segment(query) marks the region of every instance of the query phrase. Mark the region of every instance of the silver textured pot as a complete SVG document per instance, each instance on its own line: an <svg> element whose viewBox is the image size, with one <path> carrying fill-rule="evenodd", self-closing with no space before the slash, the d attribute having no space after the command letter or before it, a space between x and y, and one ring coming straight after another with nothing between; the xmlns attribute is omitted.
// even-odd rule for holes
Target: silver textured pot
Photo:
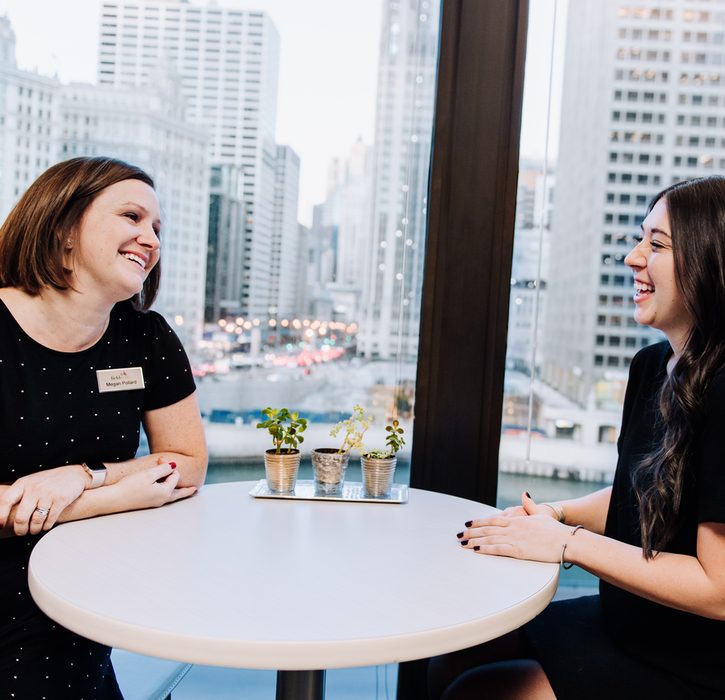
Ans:
<svg viewBox="0 0 725 700"><path fill-rule="evenodd" d="M269 490L276 493L288 493L294 491L298 473L301 455L299 450L282 450L278 455L274 449L270 449L265 452L264 457L266 479Z"/></svg>
<svg viewBox="0 0 725 700"><path fill-rule="evenodd" d="M349 452L339 453L336 448L318 448L313 451L311 456L314 472L315 491L326 495L339 494L342 490L344 482L346 469L349 461Z"/></svg>
<svg viewBox="0 0 725 700"><path fill-rule="evenodd" d="M382 458L375 458L362 455L361 460L364 490L367 496L376 497L386 497L390 495L395 470L397 462L397 457Z"/></svg>

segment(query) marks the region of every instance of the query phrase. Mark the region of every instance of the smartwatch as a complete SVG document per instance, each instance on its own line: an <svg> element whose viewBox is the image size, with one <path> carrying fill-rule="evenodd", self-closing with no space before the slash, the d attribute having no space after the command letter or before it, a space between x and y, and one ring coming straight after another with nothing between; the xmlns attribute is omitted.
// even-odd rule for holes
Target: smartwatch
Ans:
<svg viewBox="0 0 725 700"><path fill-rule="evenodd" d="M90 461L82 463L82 467L91 478L91 483L88 488L93 489L102 486L105 482L107 471L106 465L99 461Z"/></svg>

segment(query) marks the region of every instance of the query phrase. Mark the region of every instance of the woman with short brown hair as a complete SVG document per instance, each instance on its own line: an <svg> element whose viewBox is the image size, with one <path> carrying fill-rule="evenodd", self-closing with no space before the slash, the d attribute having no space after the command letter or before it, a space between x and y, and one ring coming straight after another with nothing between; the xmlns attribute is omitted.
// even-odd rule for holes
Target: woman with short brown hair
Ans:
<svg viewBox="0 0 725 700"><path fill-rule="evenodd" d="M0 586L0 687L12 698L60 697L114 699L121 697L110 661L110 649L57 626L36 607L27 588L27 562L36 540L57 523L104 514L158 506L192 495L203 483L208 458L190 366L180 342L163 318L149 309L158 291L161 217L152 178L136 167L112 158L77 158L52 166L30 186L0 228ZM147 435L151 454L136 458L142 423Z"/></svg>

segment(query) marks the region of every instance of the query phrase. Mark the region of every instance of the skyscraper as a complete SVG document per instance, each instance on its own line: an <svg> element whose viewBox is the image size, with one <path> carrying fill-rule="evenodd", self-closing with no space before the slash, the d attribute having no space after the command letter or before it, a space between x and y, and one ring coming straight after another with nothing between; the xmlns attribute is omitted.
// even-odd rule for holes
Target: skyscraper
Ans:
<svg viewBox="0 0 725 700"><path fill-rule="evenodd" d="M652 196L672 182L725 169L725 92L724 46L725 0L639 0L633 4L616 0L579 0L569 4L562 104L561 135L552 224L551 257L544 338L544 380L583 406L596 406L596 385L623 377L636 351L660 336L656 331L637 326L632 317L632 273L623 263Z"/></svg>
<svg viewBox="0 0 725 700"><path fill-rule="evenodd" d="M233 165L217 165L211 167L210 186L209 217L204 321L208 323L215 323L225 317L238 315L241 311L238 293L241 285L245 222L246 214L243 190L244 186L242 169Z"/></svg>
<svg viewBox="0 0 725 700"><path fill-rule="evenodd" d="M271 316L293 316L299 313L297 298L298 286L298 276L302 273L300 235L297 219L300 159L291 147L278 145L276 155L274 198L273 231L269 264L271 271L270 298L270 306L267 312Z"/></svg>
<svg viewBox="0 0 725 700"><path fill-rule="evenodd" d="M359 323L362 312L362 291L367 278L370 253L370 229L372 177L372 149L359 138L351 147L347 156L333 158L328 167L328 181L325 201L316 207L313 222L313 234L321 246L329 243L330 266L320 265L316 268L319 276L311 280L319 292L323 290L328 301L332 306L332 317L336 320ZM321 247L318 251L321 263L323 251Z"/></svg>
<svg viewBox="0 0 725 700"><path fill-rule="evenodd" d="M266 316L272 299L269 257L273 235L274 199L277 147L274 141L276 113L279 54L279 36L267 13L192 4L183 0L107 0L102 4L98 76L100 84L118 87L141 85L151 82L152 75L159 65L170 64L182 75L182 93L187 100L188 121L205 126L209 134L209 161L211 165L234 165L243 170L245 209L242 256L236 263L242 270L238 310L245 315Z"/></svg>
<svg viewBox="0 0 725 700"><path fill-rule="evenodd" d="M360 326L359 349L366 357L399 357L413 358L417 355L420 297L423 270L428 179L437 64L438 24L439 0L414 0L410 2L384 0L378 72L375 139L373 162L373 180L374 186L371 229L363 303L364 313Z"/></svg>
<svg viewBox="0 0 725 700"><path fill-rule="evenodd" d="M537 314L540 318L544 316L549 262L551 200L553 173L544 174L544 164L536 161L525 161L520 164L517 197L515 238L512 263L507 342L507 367L521 370L527 373L536 372L541 360L541 350L538 346L534 362L535 368L531 366Z"/></svg>
<svg viewBox="0 0 725 700"><path fill-rule="evenodd" d="M15 53L15 35L9 20L0 15L0 126L0 221L4 220L12 207L26 189L44 170L57 161L58 117L57 106L60 84L57 80L17 68Z"/></svg>

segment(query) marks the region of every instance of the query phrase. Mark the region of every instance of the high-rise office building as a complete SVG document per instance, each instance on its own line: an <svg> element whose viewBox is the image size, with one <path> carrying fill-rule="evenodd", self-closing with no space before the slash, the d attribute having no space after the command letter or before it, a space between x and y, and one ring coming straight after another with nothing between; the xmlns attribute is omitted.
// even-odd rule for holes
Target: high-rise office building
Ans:
<svg viewBox="0 0 725 700"><path fill-rule="evenodd" d="M552 223L551 257L544 336L543 379L583 406L597 406L597 390L607 394L603 384L621 380L637 350L661 336L655 331L637 326L633 319L632 274L623 262L652 195L673 182L725 169L725 67L725 0L638 0L635 4L618 0L579 0L569 4L562 104L561 132Z"/></svg>
<svg viewBox="0 0 725 700"><path fill-rule="evenodd" d="M328 165L328 181L325 201L316 207L313 222L313 233L320 249L314 252L319 263L315 269L317 276L311 282L317 291L317 299L323 294L327 303L332 305L332 318L349 323L359 323L362 314L362 291L367 277L370 254L370 228L372 181L372 148L358 139L351 147L347 156L333 158ZM329 260L330 265L322 264L325 257Z"/></svg>
<svg viewBox="0 0 725 700"><path fill-rule="evenodd" d="M247 315L266 316L272 303L269 255L273 240L274 195L277 148L274 142L279 58L279 36L269 16L264 12L246 11L212 4L202 6L181 0L106 0L102 3L98 74L99 84L120 87L140 85L152 82L152 75L159 65L171 64L182 76L182 93L187 102L187 116L190 122L205 126L210 136L209 161L211 165L234 165L243 170L245 209L241 287L238 292L240 311Z"/></svg>
<svg viewBox="0 0 725 700"><path fill-rule="evenodd" d="M373 199L371 229L363 303L364 315L360 322L359 350L368 357L417 357L420 299L424 257L428 179L437 66L439 0L415 0L408 2L384 0L378 72L375 138L373 161Z"/></svg>
<svg viewBox="0 0 725 700"><path fill-rule="evenodd" d="M44 170L57 161L58 117L57 106L60 84L58 80L17 68L15 52L15 35L8 18L0 16L0 221L4 220L12 207L27 188Z"/></svg>
<svg viewBox="0 0 725 700"><path fill-rule="evenodd" d="M267 311L270 316L296 316L299 312L297 297L299 275L303 273L303 267L300 260L300 233L297 219L300 159L291 147L279 145L276 150L275 171L273 230L270 260L271 279L270 292L270 306Z"/></svg>
<svg viewBox="0 0 725 700"><path fill-rule="evenodd" d="M238 292L241 287L246 212L245 211L243 170L235 165L218 165L211 166L209 213L205 306L204 318L206 323L215 323L225 317L241 315L241 310Z"/></svg>
<svg viewBox="0 0 725 700"><path fill-rule="evenodd" d="M348 322L359 322L361 315L362 291L369 273L370 255L369 245L370 237L372 190L372 148L359 139L353 145L345 158L334 159L328 177L328 200L331 196L336 202L337 230L334 281L329 285L336 319Z"/></svg>
<svg viewBox="0 0 725 700"><path fill-rule="evenodd" d="M516 223L512 264L507 343L507 367L535 374L541 362L541 349L537 343L534 358L535 334L539 336L536 318L544 318L549 261L551 198L553 190L553 172L548 172L545 176L543 162L525 161L520 164L517 196Z"/></svg>

